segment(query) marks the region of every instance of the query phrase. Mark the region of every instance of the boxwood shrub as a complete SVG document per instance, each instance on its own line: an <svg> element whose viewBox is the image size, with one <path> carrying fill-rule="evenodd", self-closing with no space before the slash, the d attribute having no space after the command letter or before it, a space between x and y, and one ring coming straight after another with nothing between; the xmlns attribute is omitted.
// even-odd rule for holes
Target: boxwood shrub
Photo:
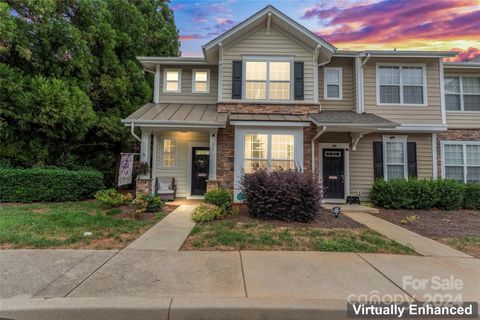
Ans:
<svg viewBox="0 0 480 320"><path fill-rule="evenodd" d="M253 173L243 175L241 181L241 188L249 210L249 214L253 217L263 219L272 219L290 221L297 221L306 222L312 220L317 214L321 204L322 192L322 188L311 173L294 170L268 172L265 170L260 170Z"/></svg>
<svg viewBox="0 0 480 320"><path fill-rule="evenodd" d="M470 183L466 185L465 192L465 202L464 207L467 209L480 209L480 184L476 184Z"/></svg>
<svg viewBox="0 0 480 320"><path fill-rule="evenodd" d="M232 207L232 196L227 190L220 188L216 189L214 189L209 191L204 194L204 202L207 203L215 205L221 208L225 212L229 211Z"/></svg>
<svg viewBox="0 0 480 320"><path fill-rule="evenodd" d="M74 171L56 168L39 168L23 169L17 168L13 169L7 168L0 168L0 202L23 202L46 201L73 201L92 197L95 192L104 188L103 180L103 176L100 172L91 170L82 170Z"/></svg>
<svg viewBox="0 0 480 320"><path fill-rule="evenodd" d="M434 208L449 210L463 209L466 198L466 185L452 180L437 179L437 180L420 179L400 180L391 180L387 181L379 179L375 181L370 194L370 200L379 207L395 209L422 209L426 210ZM474 190L471 195L474 196Z"/></svg>

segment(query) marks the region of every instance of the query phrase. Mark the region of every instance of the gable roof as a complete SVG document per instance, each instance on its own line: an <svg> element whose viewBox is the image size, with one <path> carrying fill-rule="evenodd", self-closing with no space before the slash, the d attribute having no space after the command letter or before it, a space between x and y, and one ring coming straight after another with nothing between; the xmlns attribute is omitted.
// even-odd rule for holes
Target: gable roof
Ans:
<svg viewBox="0 0 480 320"><path fill-rule="evenodd" d="M319 45L327 50L332 55L336 49L332 44L309 30L274 7L269 5L264 8L227 31L202 46L202 51L207 59L209 51L217 49L219 43L226 44L223 42L232 42L242 36L264 24L266 24L269 18L271 24L276 26L286 32L294 35L296 39L307 44L314 49Z"/></svg>

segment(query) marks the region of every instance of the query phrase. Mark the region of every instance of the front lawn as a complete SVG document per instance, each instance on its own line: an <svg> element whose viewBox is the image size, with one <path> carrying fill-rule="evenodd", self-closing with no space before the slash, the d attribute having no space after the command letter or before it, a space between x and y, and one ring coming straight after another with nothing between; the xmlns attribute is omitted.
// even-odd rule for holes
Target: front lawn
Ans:
<svg viewBox="0 0 480 320"><path fill-rule="evenodd" d="M374 215L417 233L441 242L467 254L480 258L480 211L470 210L454 210L450 211L438 210L400 210L380 209L379 213Z"/></svg>
<svg viewBox="0 0 480 320"><path fill-rule="evenodd" d="M344 252L361 252L407 254L416 254L412 249L389 239L378 233L369 229L345 216L336 219L327 211L322 211L316 219L310 223L271 221L264 221L250 218L245 213L232 217L228 217L223 220L197 224L181 249L185 250L302 250Z"/></svg>
<svg viewBox="0 0 480 320"><path fill-rule="evenodd" d="M107 209L97 201L80 201L76 202L19 204L0 204L0 248L4 249L19 248L71 248L94 249L115 249L124 247L164 217L168 213L146 214L142 220L134 220L128 215L126 208ZM84 232L91 232L92 236L84 236Z"/></svg>

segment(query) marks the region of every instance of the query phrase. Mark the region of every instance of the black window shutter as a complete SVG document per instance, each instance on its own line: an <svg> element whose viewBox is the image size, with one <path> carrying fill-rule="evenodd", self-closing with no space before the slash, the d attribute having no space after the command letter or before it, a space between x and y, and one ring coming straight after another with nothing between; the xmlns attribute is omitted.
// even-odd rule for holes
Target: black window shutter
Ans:
<svg viewBox="0 0 480 320"><path fill-rule="evenodd" d="M417 176L417 160L416 143L414 142L407 142L407 149L408 169L408 177L412 178L416 178Z"/></svg>
<svg viewBox="0 0 480 320"><path fill-rule="evenodd" d="M304 100L304 63L302 62L294 62L294 99L297 100Z"/></svg>
<svg viewBox="0 0 480 320"><path fill-rule="evenodd" d="M232 99L241 99L242 97L242 61L233 61L232 70Z"/></svg>
<svg viewBox="0 0 480 320"><path fill-rule="evenodd" d="M373 143L373 155L374 173L374 177L375 179L384 178L383 163L383 142L379 142L375 141Z"/></svg>

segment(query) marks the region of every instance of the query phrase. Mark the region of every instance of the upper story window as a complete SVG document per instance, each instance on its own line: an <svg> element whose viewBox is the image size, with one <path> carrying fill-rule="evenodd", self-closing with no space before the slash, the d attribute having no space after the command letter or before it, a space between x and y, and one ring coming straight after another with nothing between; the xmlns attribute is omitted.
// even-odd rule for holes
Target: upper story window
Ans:
<svg viewBox="0 0 480 320"><path fill-rule="evenodd" d="M192 92L195 93L208 93L210 90L210 71L207 69L194 69L192 75Z"/></svg>
<svg viewBox="0 0 480 320"><path fill-rule="evenodd" d="M480 111L480 77L462 76L445 77L445 103L447 111Z"/></svg>
<svg viewBox="0 0 480 320"><path fill-rule="evenodd" d="M324 100L342 100L342 68L337 68L326 67L324 70Z"/></svg>
<svg viewBox="0 0 480 320"><path fill-rule="evenodd" d="M291 71L292 63L289 61L245 61L245 99L250 100L287 100L291 99Z"/></svg>
<svg viewBox="0 0 480 320"><path fill-rule="evenodd" d="M419 106L426 106L426 79L425 66L421 65L377 65L377 105L396 105Z"/></svg>
<svg viewBox="0 0 480 320"><path fill-rule="evenodd" d="M166 92L172 92L177 93L181 92L181 69L164 69L164 76L163 91Z"/></svg>

